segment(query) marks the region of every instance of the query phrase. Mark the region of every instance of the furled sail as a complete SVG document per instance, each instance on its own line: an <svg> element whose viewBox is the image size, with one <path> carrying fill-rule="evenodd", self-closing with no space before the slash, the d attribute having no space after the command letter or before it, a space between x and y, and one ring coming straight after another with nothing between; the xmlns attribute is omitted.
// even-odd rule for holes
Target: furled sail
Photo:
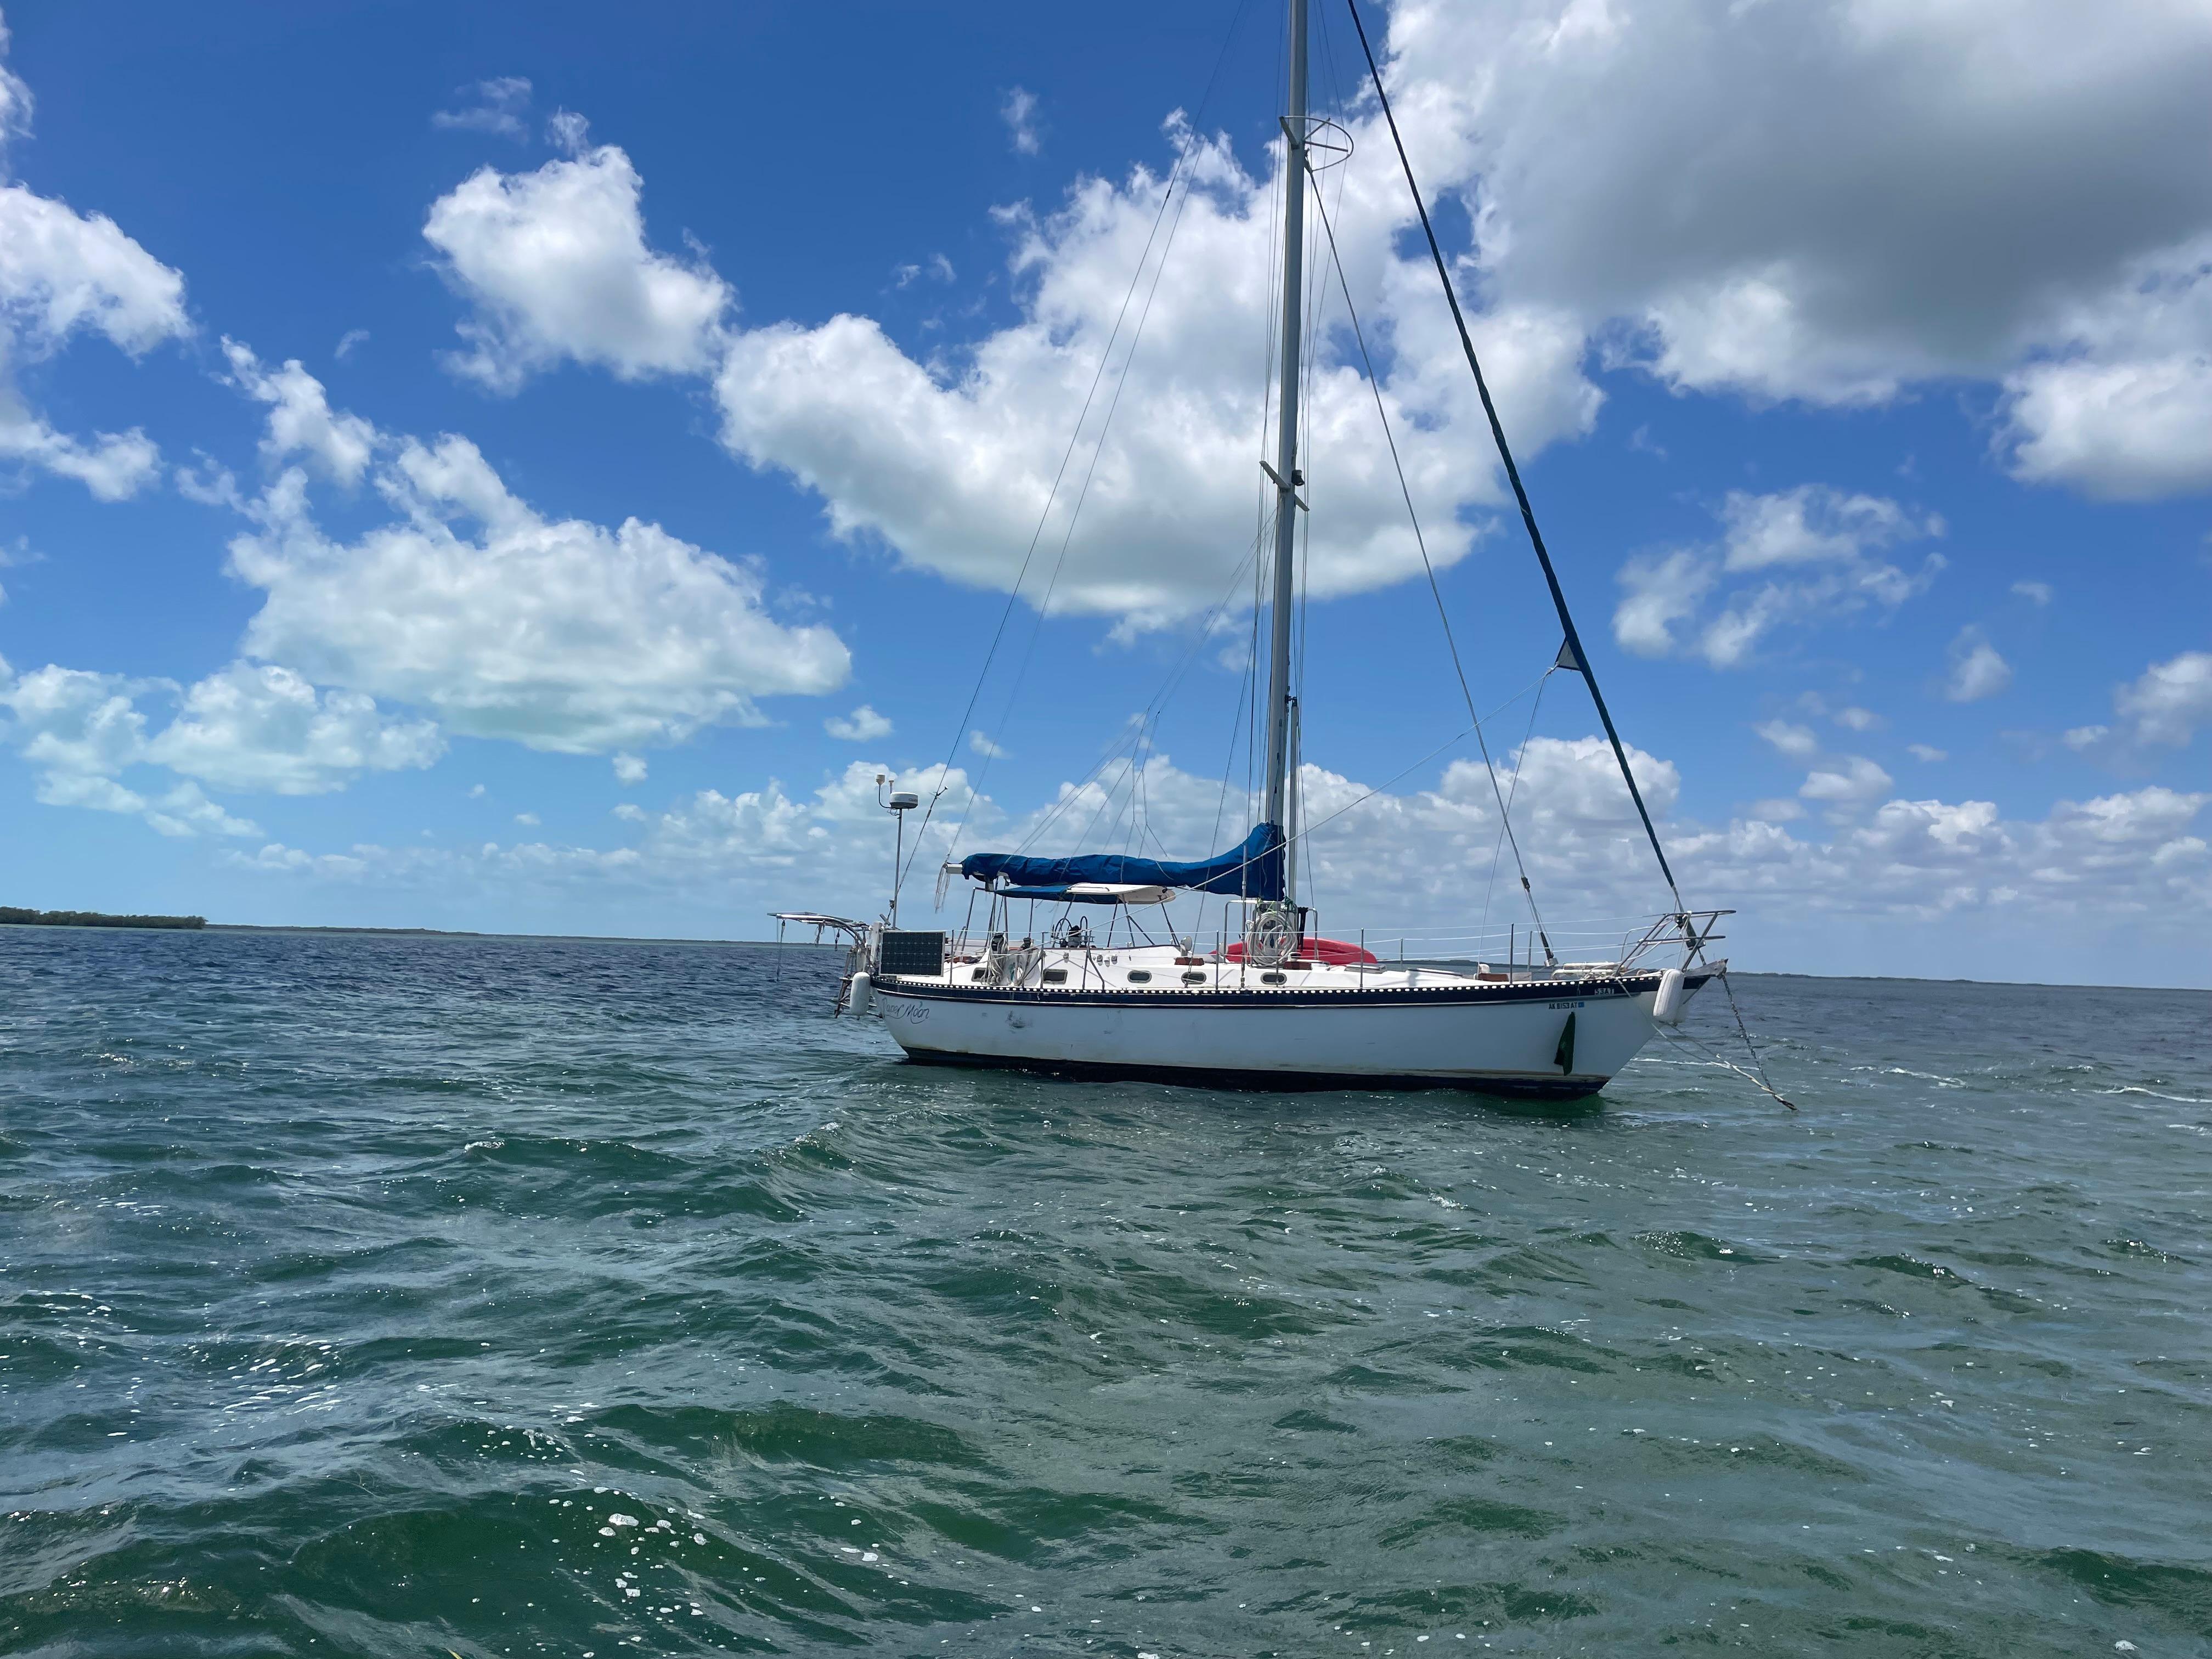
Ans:
<svg viewBox="0 0 2212 1659"><path fill-rule="evenodd" d="M1050 859L991 852L969 854L959 865L962 877L982 883L1005 882L1024 889L1064 889L1078 884L1101 884L1157 886L1261 899L1280 899L1285 894L1285 838L1280 826L1262 823L1238 847L1205 860L1176 863L1111 853Z"/></svg>
<svg viewBox="0 0 2212 1659"><path fill-rule="evenodd" d="M1007 898L1119 906L1156 905L1168 902L1176 896L1173 889L1161 885L1087 883L1059 887L1011 887L994 890L1000 896Z"/></svg>

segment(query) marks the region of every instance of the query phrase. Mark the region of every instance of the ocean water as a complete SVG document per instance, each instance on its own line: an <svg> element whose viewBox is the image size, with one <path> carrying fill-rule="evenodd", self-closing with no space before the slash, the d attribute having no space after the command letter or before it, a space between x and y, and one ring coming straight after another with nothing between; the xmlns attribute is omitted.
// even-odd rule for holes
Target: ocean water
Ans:
<svg viewBox="0 0 2212 1659"><path fill-rule="evenodd" d="M827 1018L832 956L707 945L0 929L0 1652L58 1656L811 1654L1614 1655L1712 1649L1887 1656L2212 1653L2212 997L2199 994L1743 977L1738 989L1795 1115L1680 1054L1651 1052L1593 1105L1528 1109L1453 1095L1240 1095L906 1067L878 1026ZM1723 1007L1702 998L1692 1028L1718 1038Z"/></svg>

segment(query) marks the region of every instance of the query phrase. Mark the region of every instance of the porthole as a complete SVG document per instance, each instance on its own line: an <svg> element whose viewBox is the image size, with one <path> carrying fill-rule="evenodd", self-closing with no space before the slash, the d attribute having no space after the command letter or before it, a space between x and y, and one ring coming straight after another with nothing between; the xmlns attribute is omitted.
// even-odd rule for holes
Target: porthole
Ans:
<svg viewBox="0 0 2212 1659"><path fill-rule="evenodd" d="M1261 980L1263 984L1273 986L1286 984L1286 976L1284 973L1276 971L1264 972L1261 976Z"/></svg>
<svg viewBox="0 0 2212 1659"><path fill-rule="evenodd" d="M991 970L987 968L979 967L973 970L972 978L975 982L986 982L992 977Z"/></svg>
<svg viewBox="0 0 2212 1659"><path fill-rule="evenodd" d="M1153 976L1149 970L1136 969L1129 971L1127 977L1129 982L1134 984L1148 984Z"/></svg>
<svg viewBox="0 0 2212 1659"><path fill-rule="evenodd" d="M1047 969L1042 970L1040 975L1041 982L1047 985L1064 985L1067 979L1067 971L1064 969Z"/></svg>
<svg viewBox="0 0 2212 1659"><path fill-rule="evenodd" d="M1207 977L1205 973L1194 971L1188 971L1180 975L1183 983L1189 985L1205 985L1207 981Z"/></svg>

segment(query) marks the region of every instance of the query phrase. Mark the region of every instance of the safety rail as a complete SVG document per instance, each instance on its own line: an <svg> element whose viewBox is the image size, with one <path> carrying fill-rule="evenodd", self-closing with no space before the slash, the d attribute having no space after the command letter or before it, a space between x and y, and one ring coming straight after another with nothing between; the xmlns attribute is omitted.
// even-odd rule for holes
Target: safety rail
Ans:
<svg viewBox="0 0 2212 1659"><path fill-rule="evenodd" d="M1525 924L1516 922L1469 931L1429 930L1333 932L1310 912L1304 937L1354 946L1359 958L1344 965L1383 969L1433 967L1496 974L1513 980L1585 976L1626 970L1656 951L1680 945L1686 967L1724 937L1717 931L1718 921L1734 911L1722 909L1581 920L1547 929L1540 939ZM1229 961L1247 936L1236 928L1121 935L1117 927L1097 932L1083 919L1059 919L1032 934L979 933L967 927L945 933L945 957L949 965L980 964L994 950L1020 939L1024 947L1108 952L1174 945L1179 957L1194 963Z"/></svg>

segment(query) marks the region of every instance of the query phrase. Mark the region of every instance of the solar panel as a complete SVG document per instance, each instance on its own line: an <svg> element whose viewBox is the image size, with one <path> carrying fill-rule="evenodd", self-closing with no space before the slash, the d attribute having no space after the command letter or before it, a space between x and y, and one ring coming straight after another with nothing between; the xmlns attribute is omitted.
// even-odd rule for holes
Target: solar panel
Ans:
<svg viewBox="0 0 2212 1659"><path fill-rule="evenodd" d="M943 972L945 933L941 930L886 930L880 936L878 972L888 975L934 976Z"/></svg>

